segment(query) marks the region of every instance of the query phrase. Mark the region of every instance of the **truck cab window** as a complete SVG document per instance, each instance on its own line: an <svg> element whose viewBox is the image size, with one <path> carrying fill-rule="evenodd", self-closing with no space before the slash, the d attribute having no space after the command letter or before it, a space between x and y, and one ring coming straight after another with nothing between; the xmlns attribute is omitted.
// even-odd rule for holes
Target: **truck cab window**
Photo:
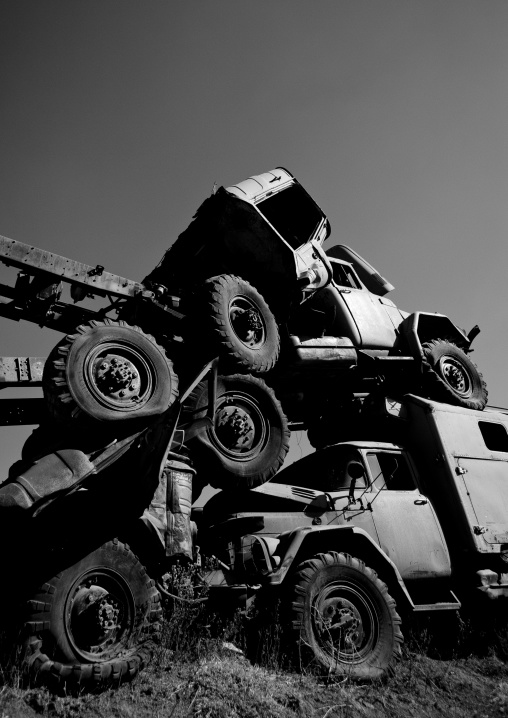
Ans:
<svg viewBox="0 0 508 718"><path fill-rule="evenodd" d="M336 284L343 287L351 287L359 290L361 287L351 267L347 265L337 263L332 261L333 279Z"/></svg>
<svg viewBox="0 0 508 718"><path fill-rule="evenodd" d="M486 446L489 450L494 451L508 452L508 434L505 426L499 423L483 421L479 421L478 424Z"/></svg>
<svg viewBox="0 0 508 718"><path fill-rule="evenodd" d="M372 478L379 489L384 488L389 490L410 491L416 488L413 477L406 459L402 454L397 454L385 452L367 453L367 455L367 459Z"/></svg>

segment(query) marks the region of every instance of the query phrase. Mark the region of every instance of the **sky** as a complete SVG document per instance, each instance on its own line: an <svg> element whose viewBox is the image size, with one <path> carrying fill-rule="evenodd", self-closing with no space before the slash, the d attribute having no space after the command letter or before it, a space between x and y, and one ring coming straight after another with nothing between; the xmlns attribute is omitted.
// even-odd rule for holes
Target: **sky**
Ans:
<svg viewBox="0 0 508 718"><path fill-rule="evenodd" d="M468 331L475 323L481 326L473 357L486 379L491 404L508 406L505 363L508 350L507 268L508 264L508 3L504 0L264 0L254 3L223 0L2 0L0 7L0 234L140 281L153 268L216 184L227 186L280 165L291 170L323 209L333 228L327 244L348 243L396 287L390 298L403 310L440 311ZM54 331L0 319L3 356L46 356L61 336ZM1 427L0 481L17 458L30 427ZM294 436L292 461L309 449L304 435ZM0 282L13 283L14 271L1 267ZM19 395L3 389L3 397Z"/></svg>

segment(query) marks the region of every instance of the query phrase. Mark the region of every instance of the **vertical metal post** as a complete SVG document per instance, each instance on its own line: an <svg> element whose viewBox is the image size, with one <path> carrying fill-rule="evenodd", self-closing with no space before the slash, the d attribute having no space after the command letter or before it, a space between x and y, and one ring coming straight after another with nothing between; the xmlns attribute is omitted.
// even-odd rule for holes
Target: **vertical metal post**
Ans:
<svg viewBox="0 0 508 718"><path fill-rule="evenodd" d="M218 362L218 357L211 362L211 364L208 381L208 407L207 416L211 421L213 426L216 408L217 390Z"/></svg>

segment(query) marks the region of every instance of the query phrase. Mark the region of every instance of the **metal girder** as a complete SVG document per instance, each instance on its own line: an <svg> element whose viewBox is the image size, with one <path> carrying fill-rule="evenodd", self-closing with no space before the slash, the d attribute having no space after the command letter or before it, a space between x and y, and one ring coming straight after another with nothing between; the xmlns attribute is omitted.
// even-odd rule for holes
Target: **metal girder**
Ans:
<svg viewBox="0 0 508 718"><path fill-rule="evenodd" d="M14 301L8 302L3 302L0 296L0 316L14 321L18 321L22 320L34 323L64 333L72 333L78 325L89 321L98 318L98 313L88 309L61 302L54 302L46 313L40 313L38 306L34 309L25 307L17 307ZM4 292L0 287L0 293Z"/></svg>
<svg viewBox="0 0 508 718"><path fill-rule="evenodd" d="M19 386L41 386L43 369L46 359L45 357L0 357L0 389L8 387Z"/></svg>
<svg viewBox="0 0 508 718"><path fill-rule="evenodd" d="M108 272L100 265L93 267L0 235L0 261L9 266L13 266L31 273L35 271L41 271L54 275L57 279L86 287L94 294L132 297L144 291L144 285Z"/></svg>

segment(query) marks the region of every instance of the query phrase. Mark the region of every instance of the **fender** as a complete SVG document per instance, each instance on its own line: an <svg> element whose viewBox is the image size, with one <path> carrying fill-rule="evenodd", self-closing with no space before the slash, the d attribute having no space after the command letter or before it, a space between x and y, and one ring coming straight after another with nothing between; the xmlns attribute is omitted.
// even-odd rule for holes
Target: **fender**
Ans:
<svg viewBox="0 0 508 718"><path fill-rule="evenodd" d="M323 544L327 545L325 550L335 550L353 554L358 558L365 559L369 566L378 572L384 580L389 582L391 587L395 588L397 593L397 599L402 599L410 610L414 610L414 605L399 571L393 562L365 530L354 526L305 526L279 536L284 546L281 557L280 567L267 578L270 585L275 586L282 584L292 566L310 556L323 551Z"/></svg>
<svg viewBox="0 0 508 718"><path fill-rule="evenodd" d="M463 330L456 326L447 316L437 313L414 312L404 319L399 327L400 334L404 338L408 345L412 356L417 359L424 359L422 344L427 341L440 338L449 340L465 351L469 349L471 341Z"/></svg>

